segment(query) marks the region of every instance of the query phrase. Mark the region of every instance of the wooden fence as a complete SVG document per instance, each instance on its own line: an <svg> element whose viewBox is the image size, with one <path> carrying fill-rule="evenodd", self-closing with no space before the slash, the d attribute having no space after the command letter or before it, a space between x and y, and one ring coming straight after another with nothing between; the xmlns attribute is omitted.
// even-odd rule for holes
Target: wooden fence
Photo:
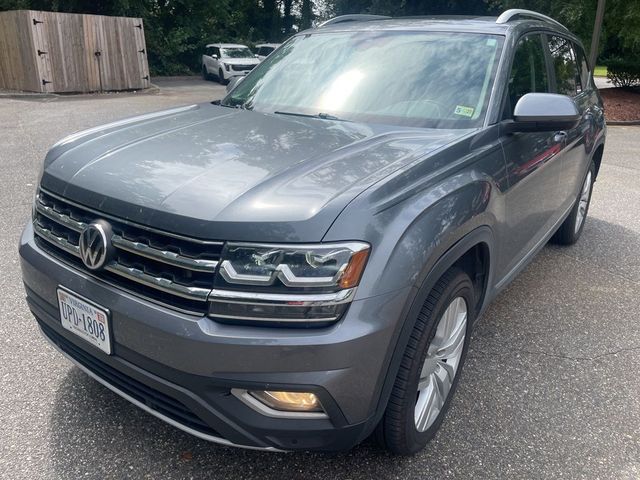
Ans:
<svg viewBox="0 0 640 480"><path fill-rule="evenodd" d="M21 10L0 12L0 88L5 89L38 92L89 92L142 89L150 86L143 22L141 18L115 17Z"/></svg>

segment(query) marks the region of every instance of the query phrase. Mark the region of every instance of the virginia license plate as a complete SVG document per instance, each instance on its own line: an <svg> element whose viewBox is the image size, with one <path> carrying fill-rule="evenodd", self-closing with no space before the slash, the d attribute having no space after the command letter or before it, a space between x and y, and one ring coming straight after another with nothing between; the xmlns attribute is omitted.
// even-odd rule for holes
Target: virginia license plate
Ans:
<svg viewBox="0 0 640 480"><path fill-rule="evenodd" d="M109 314L108 310L84 299L67 290L62 288L58 288L57 292L61 322L63 327L82 338L86 341L108 354L111 354L111 342L109 324Z"/></svg>

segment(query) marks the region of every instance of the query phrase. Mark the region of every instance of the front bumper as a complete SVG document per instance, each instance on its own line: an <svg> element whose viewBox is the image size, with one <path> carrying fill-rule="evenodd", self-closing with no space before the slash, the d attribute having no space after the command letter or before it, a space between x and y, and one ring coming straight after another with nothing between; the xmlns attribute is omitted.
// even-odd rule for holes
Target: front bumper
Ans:
<svg viewBox="0 0 640 480"><path fill-rule="evenodd" d="M409 291L401 290L377 297L354 301L344 318L336 325L320 329L299 330L222 325L207 318L183 314L142 299L101 281L54 258L41 250L34 241L32 227L27 225L20 243L21 262L28 303L45 336L61 351L102 383L142 408L178 427L202 438L220 443L251 448L292 450L298 449L341 450L350 448L368 435L375 425L378 402L399 317ZM61 327L58 315L56 289L60 284L109 309L112 313L113 354L108 356ZM251 408L230 393L232 388L313 391L320 399L329 417L320 419L285 419L266 416Z"/></svg>

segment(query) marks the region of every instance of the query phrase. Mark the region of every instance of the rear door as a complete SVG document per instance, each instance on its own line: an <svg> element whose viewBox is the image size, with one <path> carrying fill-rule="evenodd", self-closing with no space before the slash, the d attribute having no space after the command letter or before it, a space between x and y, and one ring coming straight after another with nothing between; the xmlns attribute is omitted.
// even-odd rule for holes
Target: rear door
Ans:
<svg viewBox="0 0 640 480"><path fill-rule="evenodd" d="M527 254L539 244L558 219L558 211L562 202L559 186L562 174L561 153L565 144L565 136L560 132L521 132L501 135L501 140L507 165L510 186L507 194L505 215L507 236L503 246L503 272L511 272ZM507 93L504 101L503 120L512 119L514 107L519 99L526 94L535 92L544 93L551 91L551 73L546 51L546 37L539 33L531 33L521 38L518 43L512 60Z"/></svg>
<svg viewBox="0 0 640 480"><path fill-rule="evenodd" d="M566 131L566 150L563 157L563 172L560 184L560 191L562 198L562 211L566 210L573 205L586 173L595 138L596 126L594 118L594 107L597 108L597 101L583 51L570 40L561 36L548 34L546 39L552 64L554 77L553 88L556 93L570 96L576 104L581 114L581 120L575 128Z"/></svg>

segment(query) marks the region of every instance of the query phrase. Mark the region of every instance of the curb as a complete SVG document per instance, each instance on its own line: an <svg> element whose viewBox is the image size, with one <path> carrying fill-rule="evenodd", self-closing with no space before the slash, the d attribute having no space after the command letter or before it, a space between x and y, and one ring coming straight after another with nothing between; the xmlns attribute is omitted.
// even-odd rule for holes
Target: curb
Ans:
<svg viewBox="0 0 640 480"><path fill-rule="evenodd" d="M636 126L640 125L640 120L622 121L611 121L607 120L606 122L607 126Z"/></svg>
<svg viewBox="0 0 640 480"><path fill-rule="evenodd" d="M200 80L202 79L202 75L198 74L193 74L195 75L188 75L166 76L155 76L150 78L152 82L157 80L164 81L169 81L192 80Z"/></svg>
<svg viewBox="0 0 640 480"><path fill-rule="evenodd" d="M9 99L50 99L59 97L59 94L45 93L26 92L12 91L0 91L0 99L6 98Z"/></svg>
<svg viewBox="0 0 640 480"><path fill-rule="evenodd" d="M150 82L150 87L143 89L133 90L95 92L69 93L62 94L54 93L21 92L23 91L0 91L0 99L14 99L18 100L41 99L77 98L102 96L131 95L152 95L160 93L161 90L159 86Z"/></svg>

